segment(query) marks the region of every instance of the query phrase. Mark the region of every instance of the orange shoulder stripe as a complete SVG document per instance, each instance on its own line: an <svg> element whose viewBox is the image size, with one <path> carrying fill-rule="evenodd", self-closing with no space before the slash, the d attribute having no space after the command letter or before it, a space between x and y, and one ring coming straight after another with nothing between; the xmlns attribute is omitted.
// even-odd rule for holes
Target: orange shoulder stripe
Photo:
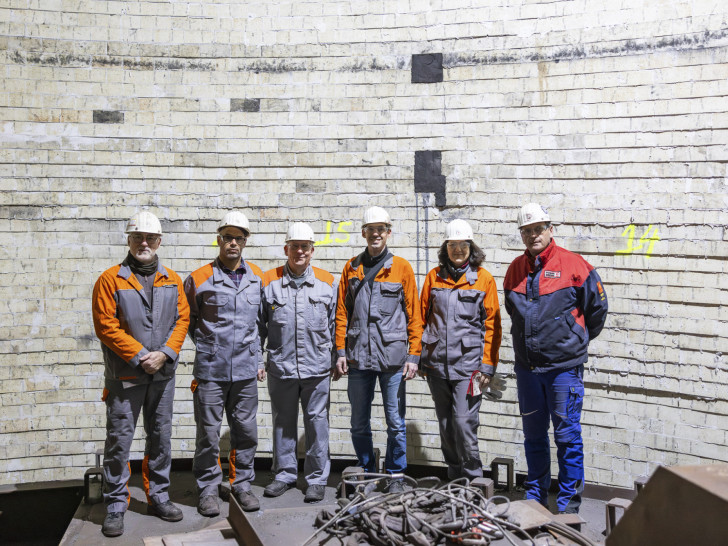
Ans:
<svg viewBox="0 0 728 546"><path fill-rule="evenodd" d="M197 289L213 275L213 263L209 263L205 265L194 271L190 275L194 282Z"/></svg>
<svg viewBox="0 0 728 546"><path fill-rule="evenodd" d="M329 272L316 267L312 267L313 271L316 278L317 279L329 285L329 286L333 286L334 281L334 277Z"/></svg>

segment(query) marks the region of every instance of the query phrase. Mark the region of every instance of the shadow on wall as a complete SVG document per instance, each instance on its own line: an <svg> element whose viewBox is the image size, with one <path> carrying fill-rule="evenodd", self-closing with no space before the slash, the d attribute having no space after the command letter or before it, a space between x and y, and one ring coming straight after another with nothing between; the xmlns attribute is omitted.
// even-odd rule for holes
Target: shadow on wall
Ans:
<svg viewBox="0 0 728 546"><path fill-rule="evenodd" d="M406 426L407 442L407 460L409 464L429 464L433 461L429 459L427 450L425 445L423 445L423 435L418 422L411 420L407 420Z"/></svg>

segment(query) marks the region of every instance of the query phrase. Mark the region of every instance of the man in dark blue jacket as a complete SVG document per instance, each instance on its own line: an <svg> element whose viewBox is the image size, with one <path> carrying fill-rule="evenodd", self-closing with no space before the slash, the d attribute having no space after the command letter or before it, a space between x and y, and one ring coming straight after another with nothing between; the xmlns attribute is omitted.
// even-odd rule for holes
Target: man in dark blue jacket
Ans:
<svg viewBox="0 0 728 546"><path fill-rule="evenodd" d="M553 228L547 211L538 204L530 203L520 208L518 224L526 252L514 260L507 271L504 283L506 309L512 320L511 330L514 351L519 403L524 432L524 443L528 472L525 484L526 498L536 500L545 506L551 478L550 450L548 434L549 418L553 424L559 466L557 508L559 513L578 513L584 484L583 446L580 421L584 393L583 366L588 358L588 342L600 334L604 325L608 309L607 298L597 271L580 256L557 246L553 238Z"/></svg>

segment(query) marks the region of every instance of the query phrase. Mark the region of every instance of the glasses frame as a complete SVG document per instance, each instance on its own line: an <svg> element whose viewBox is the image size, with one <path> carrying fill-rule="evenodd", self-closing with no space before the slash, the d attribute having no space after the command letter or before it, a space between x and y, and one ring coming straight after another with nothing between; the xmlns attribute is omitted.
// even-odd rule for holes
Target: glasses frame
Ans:
<svg viewBox="0 0 728 546"><path fill-rule="evenodd" d="M314 243L308 243L304 244L288 242L286 245L289 249L293 251L302 250L303 252L307 252L311 251L314 247Z"/></svg>
<svg viewBox="0 0 728 546"><path fill-rule="evenodd" d="M161 235L152 234L148 234L144 235L137 233L129 234L130 240L136 244L140 244L145 241L150 245L154 244L160 241L162 237Z"/></svg>
<svg viewBox="0 0 728 546"><path fill-rule="evenodd" d="M240 246L247 241L247 236L220 235L221 239L224 244L229 244L234 241Z"/></svg>
<svg viewBox="0 0 728 546"><path fill-rule="evenodd" d="M528 237L533 236L531 235L539 236L545 231L551 227L551 224L541 224L543 225L532 228L519 228L521 235Z"/></svg>
<svg viewBox="0 0 728 546"><path fill-rule="evenodd" d="M446 242L446 247L451 250L459 249L460 250L465 250L470 248L470 242L468 241L454 242L448 242L450 241Z"/></svg>
<svg viewBox="0 0 728 546"><path fill-rule="evenodd" d="M362 229L368 234L383 233L387 233L391 230L391 226L385 224L381 225L367 225Z"/></svg>

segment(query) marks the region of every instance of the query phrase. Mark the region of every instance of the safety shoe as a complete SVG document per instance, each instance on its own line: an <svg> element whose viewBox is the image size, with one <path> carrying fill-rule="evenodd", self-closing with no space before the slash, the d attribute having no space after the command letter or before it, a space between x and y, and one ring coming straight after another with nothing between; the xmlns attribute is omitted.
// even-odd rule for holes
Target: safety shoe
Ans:
<svg viewBox="0 0 728 546"><path fill-rule="evenodd" d="M325 493L325 485L309 485L305 493L304 502L311 503L319 502L324 499Z"/></svg>
<svg viewBox="0 0 728 546"><path fill-rule="evenodd" d="M405 491L404 482L403 480L395 479L390 479L387 490L388 493L402 493Z"/></svg>
<svg viewBox="0 0 728 546"><path fill-rule="evenodd" d="M206 517L215 517L219 515L220 511L218 501L216 495L206 495L199 498L197 508L199 514Z"/></svg>
<svg viewBox="0 0 728 546"><path fill-rule="evenodd" d="M277 497L281 495L296 485L283 482L278 480L273 480L264 490L264 495L267 497Z"/></svg>
<svg viewBox="0 0 728 546"><path fill-rule="evenodd" d="M106 537L114 537L121 536L124 531L124 512L111 512L106 515L103 523L102 532Z"/></svg>
<svg viewBox="0 0 728 546"><path fill-rule="evenodd" d="M169 500L163 503L153 504L149 504L147 510L148 514L155 515L164 521L173 522L179 521L183 519L183 512Z"/></svg>
<svg viewBox="0 0 728 546"><path fill-rule="evenodd" d="M260 503L258 499L252 491L236 491L234 494L236 499L238 503L245 512L250 512L259 510L260 506Z"/></svg>

